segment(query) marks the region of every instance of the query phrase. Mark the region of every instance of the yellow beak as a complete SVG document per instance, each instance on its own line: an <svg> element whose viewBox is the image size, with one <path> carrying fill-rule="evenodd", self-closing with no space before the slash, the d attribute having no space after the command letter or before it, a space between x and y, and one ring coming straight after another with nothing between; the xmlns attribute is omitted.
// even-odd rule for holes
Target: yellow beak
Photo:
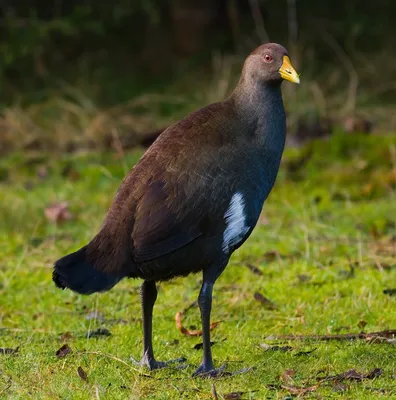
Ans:
<svg viewBox="0 0 396 400"><path fill-rule="evenodd" d="M292 65L289 57L284 55L283 59L283 63L280 69L279 68L279 72L282 78L291 82L299 84L300 82L299 76L295 70Z"/></svg>

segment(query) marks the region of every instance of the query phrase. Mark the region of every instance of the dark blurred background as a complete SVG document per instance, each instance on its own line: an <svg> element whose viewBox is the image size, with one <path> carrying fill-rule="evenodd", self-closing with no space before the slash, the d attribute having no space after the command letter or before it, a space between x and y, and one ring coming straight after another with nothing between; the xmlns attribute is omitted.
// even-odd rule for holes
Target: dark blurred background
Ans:
<svg viewBox="0 0 396 400"><path fill-rule="evenodd" d="M390 131L396 129L396 2L392 0L363 1L353 0L326 0L314 2L310 0L126 0L115 2L99 0L35 0L1 0L0 81L1 87L0 152L16 149L54 149L71 151L79 147L99 148L115 146L115 142L126 147L149 143L163 128L193 109L221 99L230 93L238 78L243 61L247 54L260 44L267 41L279 42L288 48L294 65L301 74L301 86L284 85L286 107L289 113L289 131L296 140L329 135L335 130L367 132Z"/></svg>

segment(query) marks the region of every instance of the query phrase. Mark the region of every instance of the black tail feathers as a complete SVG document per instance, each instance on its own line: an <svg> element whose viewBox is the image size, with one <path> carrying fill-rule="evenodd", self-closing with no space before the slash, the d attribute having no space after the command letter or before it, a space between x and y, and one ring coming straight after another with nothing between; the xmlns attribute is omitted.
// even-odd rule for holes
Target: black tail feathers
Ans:
<svg viewBox="0 0 396 400"><path fill-rule="evenodd" d="M60 259L54 264L53 279L56 285L56 286L62 289L68 288L80 294L91 294L97 292L108 291L120 281L125 276L117 276L108 274L96 269L87 259L86 253L87 245L79 250Z"/></svg>

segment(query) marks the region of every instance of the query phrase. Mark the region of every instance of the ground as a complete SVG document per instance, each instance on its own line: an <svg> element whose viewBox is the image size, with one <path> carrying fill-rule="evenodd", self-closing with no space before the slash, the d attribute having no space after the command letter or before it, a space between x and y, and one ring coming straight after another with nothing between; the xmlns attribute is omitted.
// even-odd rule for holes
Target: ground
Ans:
<svg viewBox="0 0 396 400"><path fill-rule="evenodd" d="M295 340L278 337L284 335L331 335L396 329L396 297L392 291L396 286L396 141L393 135L362 136L339 133L330 139L287 150L276 185L265 205L260 223L246 244L233 255L231 263L215 285L212 320L220 322L212 332L214 359L217 366L225 365L226 375L215 379L190 377L200 361L201 350L194 349L201 338L185 336L176 327L174 314L187 308L197 297L201 280L200 274L160 284L158 300L154 312L154 347L159 360L186 357L186 369L174 367L152 372L140 368L132 361L140 358L142 344L139 281L124 280L110 292L85 297L57 289L51 281L52 263L59 257L85 244L100 227L103 217L125 173L143 152L107 154L80 153L72 155L14 154L0 161L0 348L0 398L19 399L113 399L117 398L142 399L287 399L291 398L396 399L396 347L393 339L363 340ZM200 328L198 307L192 307L184 314L183 325L189 329ZM353 369L357 372L334 377ZM87 332L97 333L88 339Z"/></svg>

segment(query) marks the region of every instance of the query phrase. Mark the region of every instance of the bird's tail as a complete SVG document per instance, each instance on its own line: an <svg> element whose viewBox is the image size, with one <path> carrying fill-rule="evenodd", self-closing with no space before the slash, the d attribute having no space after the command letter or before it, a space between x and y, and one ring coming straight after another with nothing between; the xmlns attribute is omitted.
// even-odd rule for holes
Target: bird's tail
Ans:
<svg viewBox="0 0 396 400"><path fill-rule="evenodd" d="M62 289L68 288L80 294L91 294L97 292L108 291L120 281L125 276L117 276L106 273L95 268L92 261L88 260L87 253L87 246L84 246L83 248L60 259L54 264L53 279L56 285L56 286Z"/></svg>

